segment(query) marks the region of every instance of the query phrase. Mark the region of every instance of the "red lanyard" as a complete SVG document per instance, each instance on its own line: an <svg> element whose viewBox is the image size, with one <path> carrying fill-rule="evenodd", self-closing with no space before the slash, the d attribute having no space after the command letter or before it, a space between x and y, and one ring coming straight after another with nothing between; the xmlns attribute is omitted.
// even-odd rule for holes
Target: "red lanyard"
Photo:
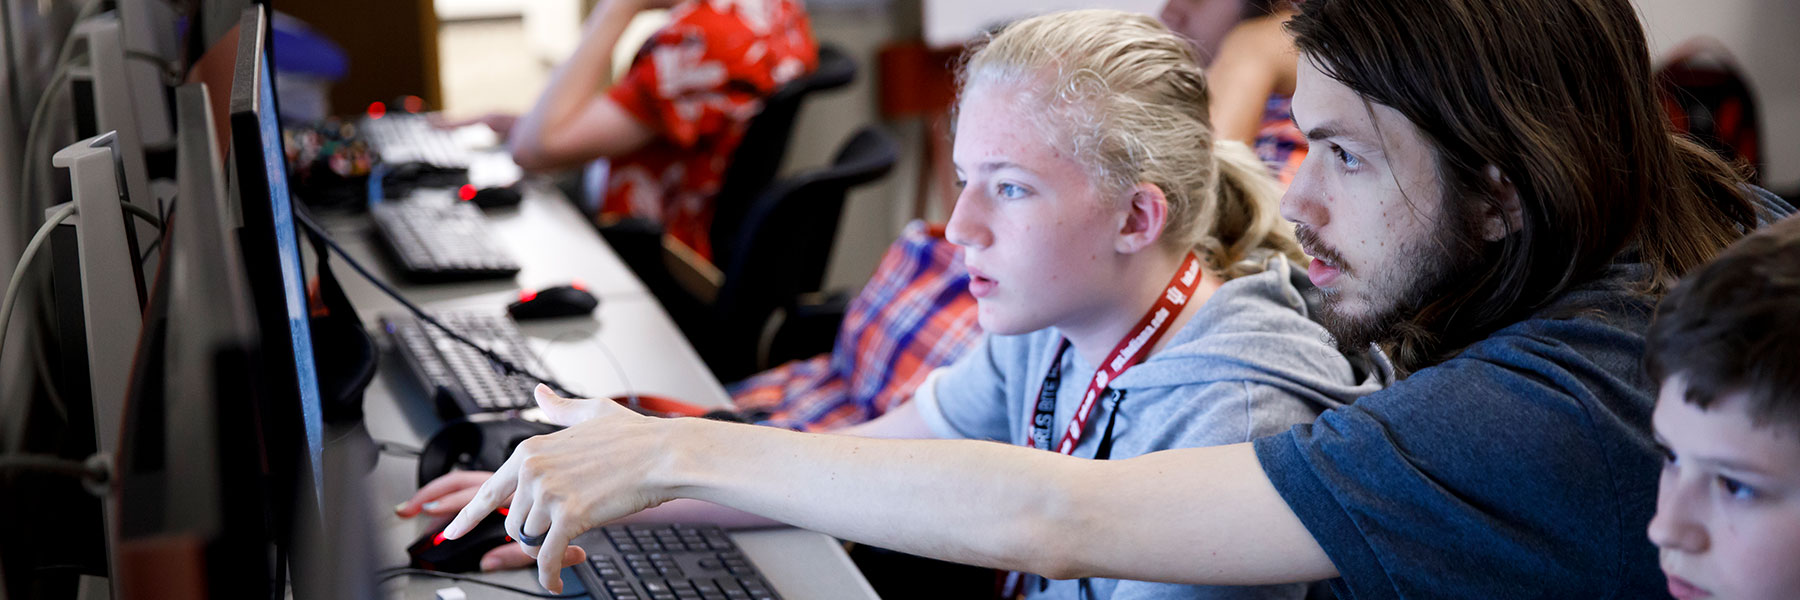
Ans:
<svg viewBox="0 0 1800 600"><path fill-rule="evenodd" d="M1110 383L1131 367L1139 363L1163 335L1192 296L1200 280L1200 263L1197 254L1190 252L1157 301L1098 367L1056 450L1065 455L1070 454L1079 443L1087 422ZM1028 445L1034 448L1048 448L1061 372L1062 357L1070 345L1065 338L1051 364L1040 392L1031 423L1032 430Z"/></svg>

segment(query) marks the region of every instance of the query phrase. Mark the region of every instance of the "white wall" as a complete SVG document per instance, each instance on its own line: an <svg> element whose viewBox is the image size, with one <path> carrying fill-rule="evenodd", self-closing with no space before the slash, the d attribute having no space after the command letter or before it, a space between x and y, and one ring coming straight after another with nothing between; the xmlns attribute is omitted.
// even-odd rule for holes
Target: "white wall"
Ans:
<svg viewBox="0 0 1800 600"><path fill-rule="evenodd" d="M1755 91L1761 123L1766 166L1764 182L1780 191L1800 190L1800 2L1793 0L1634 0L1644 22L1653 60L1660 62L1667 52L1693 36L1706 35L1719 39L1736 57Z"/></svg>
<svg viewBox="0 0 1800 600"><path fill-rule="evenodd" d="M1030 16L1067 10L1089 8L1108 8L1154 15L1163 7L1165 0L987 0L979 2L964 0L923 0L923 38L931 47L950 47L974 39L988 29Z"/></svg>
<svg viewBox="0 0 1800 600"><path fill-rule="evenodd" d="M836 45L857 61L859 72L851 86L810 96L801 108L783 172L788 174L828 164L839 145L862 125L882 124L901 144L899 163L887 177L851 192L840 221L840 230L823 288L857 293L872 274L887 246L896 238L907 217L913 201L922 137L917 119L884 124L879 113L877 54L882 46L919 35L917 0L895 0L887 2L807 2L815 36L820 42Z"/></svg>

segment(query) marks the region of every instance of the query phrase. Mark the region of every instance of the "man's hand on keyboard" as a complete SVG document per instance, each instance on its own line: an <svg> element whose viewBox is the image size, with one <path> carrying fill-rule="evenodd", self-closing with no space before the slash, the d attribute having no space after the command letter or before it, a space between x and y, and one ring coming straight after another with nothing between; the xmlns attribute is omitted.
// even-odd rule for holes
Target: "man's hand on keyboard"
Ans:
<svg viewBox="0 0 1800 600"><path fill-rule="evenodd" d="M481 485L493 475L489 471L453 471L437 478L423 486L410 498L395 507L395 513L402 518L412 518L422 514L437 518L447 518L455 515L469 502ZM519 545L505 544L488 551L479 562L481 571L491 571L521 568L535 564L535 559L525 553Z"/></svg>
<svg viewBox="0 0 1800 600"><path fill-rule="evenodd" d="M537 400L552 421L571 425L568 429L524 440L501 467L476 492L443 533L450 538L459 538L490 512L510 503L505 529L538 562L540 583L549 591L560 593L563 588L560 576L570 539L611 520L657 505L670 498L652 478L671 457L658 449L661 420L643 416L609 400L565 399L541 385L536 390ZM541 543L525 546L526 539Z"/></svg>

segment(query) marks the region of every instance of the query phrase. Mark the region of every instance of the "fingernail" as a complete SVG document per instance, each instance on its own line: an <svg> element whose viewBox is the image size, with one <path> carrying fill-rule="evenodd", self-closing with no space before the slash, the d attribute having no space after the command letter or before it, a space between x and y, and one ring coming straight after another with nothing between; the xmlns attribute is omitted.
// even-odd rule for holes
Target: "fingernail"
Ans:
<svg viewBox="0 0 1800 600"><path fill-rule="evenodd" d="M395 513L399 514L404 513L409 503L410 502L402 502L395 505L393 509Z"/></svg>
<svg viewBox="0 0 1800 600"><path fill-rule="evenodd" d="M492 571L497 570L500 566L500 560L490 557L488 558L483 558L480 562L480 570L485 571Z"/></svg>
<svg viewBox="0 0 1800 600"><path fill-rule="evenodd" d="M439 505L439 501L431 501L433 502L428 502L422 505L423 510L436 510Z"/></svg>

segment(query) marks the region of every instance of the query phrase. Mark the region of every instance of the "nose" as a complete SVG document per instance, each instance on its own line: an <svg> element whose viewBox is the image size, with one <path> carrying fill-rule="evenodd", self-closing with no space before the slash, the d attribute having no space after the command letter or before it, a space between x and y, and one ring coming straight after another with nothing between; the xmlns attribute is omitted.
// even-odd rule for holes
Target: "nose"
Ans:
<svg viewBox="0 0 1800 600"><path fill-rule="evenodd" d="M982 249L992 244L992 233L986 226L986 207L978 195L977 186L967 184L958 196L945 231L946 239L953 244L965 248Z"/></svg>
<svg viewBox="0 0 1800 600"><path fill-rule="evenodd" d="M1709 537L1705 525L1694 516L1700 508L1706 488L1706 481L1683 481L1676 469L1666 468L1663 473L1657 503L1657 510L1647 529L1648 536L1655 545L1662 549L1694 554L1706 551L1709 544Z"/></svg>
<svg viewBox="0 0 1800 600"><path fill-rule="evenodd" d="M1329 213L1322 199L1323 187L1316 157L1319 153L1309 153L1297 170L1294 178L1281 199L1279 206L1280 215L1286 220L1295 224L1303 224L1316 229L1324 227L1329 221Z"/></svg>

